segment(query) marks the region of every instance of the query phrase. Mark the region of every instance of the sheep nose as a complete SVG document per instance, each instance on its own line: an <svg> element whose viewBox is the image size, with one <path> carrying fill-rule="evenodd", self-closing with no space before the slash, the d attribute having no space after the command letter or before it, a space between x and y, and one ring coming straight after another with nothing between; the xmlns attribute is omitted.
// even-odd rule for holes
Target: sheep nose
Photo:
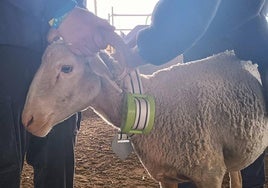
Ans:
<svg viewBox="0 0 268 188"><path fill-rule="evenodd" d="M24 117L23 123L25 127L28 127L33 123L34 119L32 115L27 116L25 119Z"/></svg>

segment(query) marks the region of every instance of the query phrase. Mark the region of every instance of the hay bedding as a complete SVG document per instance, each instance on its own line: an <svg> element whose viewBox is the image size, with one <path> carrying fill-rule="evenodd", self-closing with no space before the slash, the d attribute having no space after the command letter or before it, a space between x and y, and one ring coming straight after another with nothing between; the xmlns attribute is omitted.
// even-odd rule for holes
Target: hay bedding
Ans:
<svg viewBox="0 0 268 188"><path fill-rule="evenodd" d="M106 124L98 117L89 110L83 114L84 119L81 125L81 129L78 135L76 150L76 171L74 188L159 188L158 183L151 179L151 178L143 168L135 154L131 154L125 162L121 160L111 151L111 142L116 130ZM33 186L32 180L33 176L32 168L29 165L25 165L22 175L22 179L21 188L32 188ZM226 175L222 188L228 188L228 177Z"/></svg>

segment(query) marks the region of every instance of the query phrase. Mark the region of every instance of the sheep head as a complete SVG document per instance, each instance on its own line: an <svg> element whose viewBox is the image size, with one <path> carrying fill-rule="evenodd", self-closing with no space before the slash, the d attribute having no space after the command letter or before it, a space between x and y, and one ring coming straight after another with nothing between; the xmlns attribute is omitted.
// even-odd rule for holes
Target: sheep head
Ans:
<svg viewBox="0 0 268 188"><path fill-rule="evenodd" d="M102 92L104 86L115 87L109 90L120 90L113 80L116 79L110 72L97 53L96 56L88 58L76 56L69 50L63 42L56 42L48 46L43 56L41 65L34 78L29 89L26 101L22 115L22 121L26 129L34 135L42 137L47 135L52 128L54 126L77 112L85 109L91 105L96 97ZM119 45L115 44L119 49L123 42L117 35L113 35L120 41ZM110 43L114 44L113 41Z"/></svg>

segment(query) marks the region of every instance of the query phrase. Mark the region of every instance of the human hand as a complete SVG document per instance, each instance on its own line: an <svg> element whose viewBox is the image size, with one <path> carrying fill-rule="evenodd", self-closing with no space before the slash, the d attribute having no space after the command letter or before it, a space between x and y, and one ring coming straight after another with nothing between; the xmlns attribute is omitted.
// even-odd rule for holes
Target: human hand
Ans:
<svg viewBox="0 0 268 188"><path fill-rule="evenodd" d="M141 66L148 63L148 62L145 61L140 55L138 51L138 47L136 46L133 48L131 48L129 56L127 59L128 59L128 65L133 68L140 66Z"/></svg>
<svg viewBox="0 0 268 188"><path fill-rule="evenodd" d="M65 42L68 46L72 52L78 55L91 56L93 55L101 49L105 49L107 45L104 35L111 32L114 32L114 27L110 25L107 21L96 16L92 13L85 9L75 7L67 16L60 25L57 29L52 28L49 32L48 37L48 42L52 42L56 38L62 37Z"/></svg>

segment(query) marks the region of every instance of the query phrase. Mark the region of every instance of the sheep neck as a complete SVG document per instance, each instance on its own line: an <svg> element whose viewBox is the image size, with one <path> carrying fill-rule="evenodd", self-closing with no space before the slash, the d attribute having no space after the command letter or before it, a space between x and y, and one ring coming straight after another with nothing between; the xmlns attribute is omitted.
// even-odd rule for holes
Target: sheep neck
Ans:
<svg viewBox="0 0 268 188"><path fill-rule="evenodd" d="M102 119L118 128L120 128L121 125L123 100L123 92L117 88L113 87L112 87L105 81L106 82L102 82L102 86L98 96L97 96L93 102L92 106L91 106L94 110Z"/></svg>
<svg viewBox="0 0 268 188"><path fill-rule="evenodd" d="M141 101L148 100L149 96L142 95L142 90L143 92L142 86L141 79L140 81L138 71L134 71L130 73L124 80L124 88L125 92L123 92L115 82L108 79L102 78L101 81L101 89L98 96L96 97L94 105L92 106L96 113L103 119L107 122L119 128L121 127L122 120L123 114L123 108L126 97L130 97L131 102L133 97L137 100L142 99ZM148 120L144 121L141 121L141 123L145 123L150 126L150 123L147 124ZM131 96L127 95L125 96L126 93L134 93ZM132 130L132 132L139 132L139 130ZM125 131L126 131L130 128L126 128ZM133 112L133 109L129 111ZM138 124L134 126L138 127ZM146 101L148 102L152 100ZM130 122L132 122L132 118ZM128 125L127 127L129 127L129 123ZM146 129L149 130L151 129Z"/></svg>

